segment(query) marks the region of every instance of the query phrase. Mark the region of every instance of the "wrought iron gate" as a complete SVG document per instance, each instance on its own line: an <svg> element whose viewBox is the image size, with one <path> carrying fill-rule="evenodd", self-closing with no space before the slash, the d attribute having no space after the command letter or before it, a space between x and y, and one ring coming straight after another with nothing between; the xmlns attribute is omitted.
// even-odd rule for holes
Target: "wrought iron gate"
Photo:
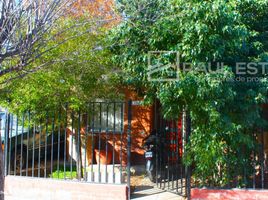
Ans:
<svg viewBox="0 0 268 200"><path fill-rule="evenodd" d="M80 108L74 108L69 104L56 110L47 111L42 114L29 111L14 115L7 112L0 116L1 122L1 126L0 130L4 147L5 159L5 175L24 176L71 180L92 183L121 184L126 184L130 187L130 173L132 109L132 100L125 102L110 102L102 101L89 103ZM189 197L190 191L190 174L188 168L184 166L182 161L183 157L186 153L185 145L188 139L190 129L186 126L187 114L183 115L180 120L164 120L158 107L156 104L155 113L154 128L158 137L161 142L157 144L156 163L156 183L159 188L181 195ZM130 190L128 193L130 199Z"/></svg>
<svg viewBox="0 0 268 200"><path fill-rule="evenodd" d="M165 120L162 116L157 105L155 108L155 113L154 126L156 131L156 135L158 139L157 146L158 151L156 153L156 183L157 187L170 192L183 196L190 198L190 169L183 164L183 158L186 154L186 144L188 140L190 132L190 118L185 111L178 120Z"/></svg>

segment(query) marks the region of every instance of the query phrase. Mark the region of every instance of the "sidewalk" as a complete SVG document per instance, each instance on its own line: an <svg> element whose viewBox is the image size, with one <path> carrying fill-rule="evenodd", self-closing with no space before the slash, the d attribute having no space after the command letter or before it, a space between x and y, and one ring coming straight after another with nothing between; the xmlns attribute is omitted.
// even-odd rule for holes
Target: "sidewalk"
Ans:
<svg viewBox="0 0 268 200"><path fill-rule="evenodd" d="M167 192L163 190L156 187L156 184L151 182L148 177L144 176L143 173L145 170L143 166L135 166L135 169L134 166L132 170L136 175L131 175L131 184L133 191L132 189L131 199L136 200L185 200L185 198L179 195L169 192Z"/></svg>
<svg viewBox="0 0 268 200"><path fill-rule="evenodd" d="M162 190L154 187L152 186L143 186L136 188L134 192L131 196L131 199L140 200L183 200L186 199L178 195L168 192Z"/></svg>

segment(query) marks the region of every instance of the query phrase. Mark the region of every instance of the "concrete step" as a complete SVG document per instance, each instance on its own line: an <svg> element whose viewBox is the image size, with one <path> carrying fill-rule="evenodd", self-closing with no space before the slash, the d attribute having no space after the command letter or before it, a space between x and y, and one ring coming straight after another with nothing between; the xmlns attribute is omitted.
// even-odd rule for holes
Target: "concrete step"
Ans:
<svg viewBox="0 0 268 200"><path fill-rule="evenodd" d="M126 175L126 173L123 173L117 172L113 174L112 172L106 172L108 173L102 172L92 172L94 173L88 172L87 175L87 182L98 183L110 183L121 184L125 183Z"/></svg>
<svg viewBox="0 0 268 200"><path fill-rule="evenodd" d="M88 171L86 172L100 172L98 171L106 173L104 172L108 171L106 172L111 173L114 171L115 173L120 172L121 167L120 164L109 165L105 165L99 164L101 165L95 164L94 165L90 166L92 165L87 166L86 170ZM122 167L122 172L125 172L126 171L126 167Z"/></svg>

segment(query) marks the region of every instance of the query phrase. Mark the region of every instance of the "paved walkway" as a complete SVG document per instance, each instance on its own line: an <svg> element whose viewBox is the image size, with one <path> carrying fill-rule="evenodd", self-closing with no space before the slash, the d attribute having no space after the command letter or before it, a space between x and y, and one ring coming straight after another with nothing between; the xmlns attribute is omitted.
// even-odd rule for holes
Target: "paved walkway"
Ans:
<svg viewBox="0 0 268 200"><path fill-rule="evenodd" d="M156 188L152 186L143 186L139 187L139 185L135 190L133 194L131 195L131 199L140 200L182 200L186 199L178 195L168 192L166 192L160 189Z"/></svg>
<svg viewBox="0 0 268 200"><path fill-rule="evenodd" d="M132 189L131 199L136 200L184 200L186 199L181 196L177 195L176 194L164 191L156 187L156 185L149 180L149 178L143 175L144 171L145 171L144 166L137 166L132 170L137 174L132 176L131 177L131 181Z"/></svg>

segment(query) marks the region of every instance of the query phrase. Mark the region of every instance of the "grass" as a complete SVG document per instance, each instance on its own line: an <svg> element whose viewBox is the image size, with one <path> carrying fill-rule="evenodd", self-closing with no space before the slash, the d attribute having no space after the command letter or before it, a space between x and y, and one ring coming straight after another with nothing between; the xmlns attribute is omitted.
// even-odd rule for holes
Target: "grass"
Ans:
<svg viewBox="0 0 268 200"><path fill-rule="evenodd" d="M55 169L57 170L53 171L52 175L50 175L51 178L56 179L75 179L77 175L76 168L76 166L72 166L72 170L71 172L71 168L70 166L66 166L65 171L65 175L64 172L64 166L62 165L63 166L59 166L59 170Z"/></svg>

